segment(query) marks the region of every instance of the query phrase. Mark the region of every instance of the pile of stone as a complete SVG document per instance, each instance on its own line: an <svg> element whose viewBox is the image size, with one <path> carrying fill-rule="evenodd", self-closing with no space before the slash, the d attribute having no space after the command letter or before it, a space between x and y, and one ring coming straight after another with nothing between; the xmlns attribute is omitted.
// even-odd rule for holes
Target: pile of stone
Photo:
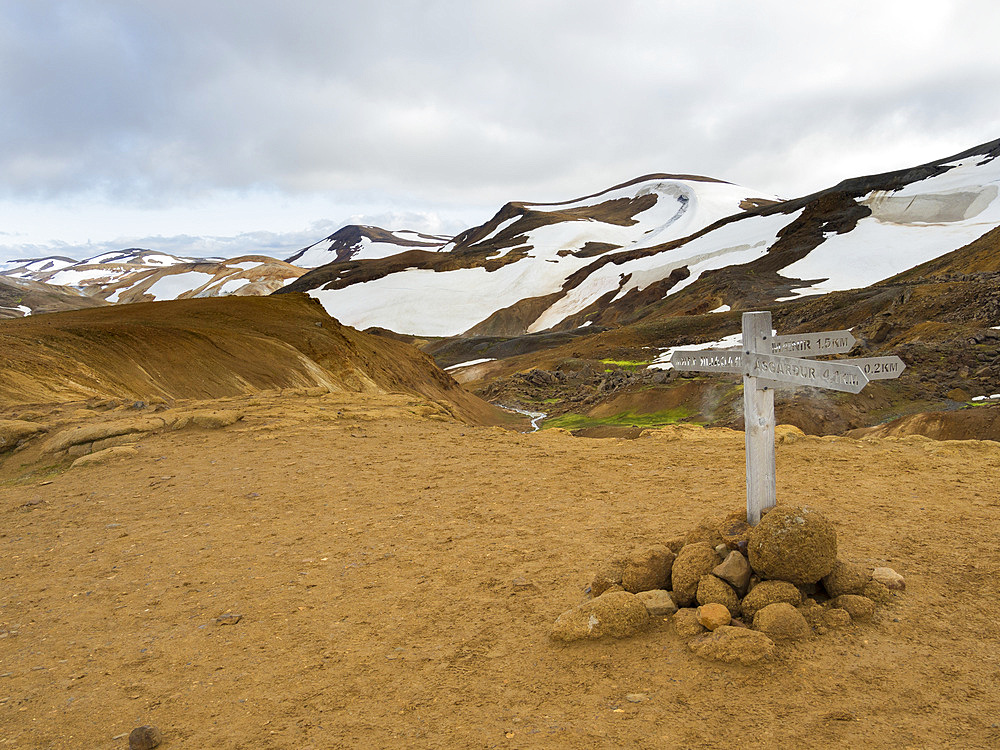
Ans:
<svg viewBox="0 0 1000 750"><path fill-rule="evenodd" d="M559 616L550 635L558 641L628 636L647 628L657 618L666 618L694 652L706 658L751 664L772 656L777 642L800 639L875 618L878 607L888 604L905 585L904 579L888 567L871 569L838 558L836 530L824 516L809 506L775 506L754 527L748 525L742 512L701 522L685 536L613 560L603 566L590 584L591 599Z"/></svg>

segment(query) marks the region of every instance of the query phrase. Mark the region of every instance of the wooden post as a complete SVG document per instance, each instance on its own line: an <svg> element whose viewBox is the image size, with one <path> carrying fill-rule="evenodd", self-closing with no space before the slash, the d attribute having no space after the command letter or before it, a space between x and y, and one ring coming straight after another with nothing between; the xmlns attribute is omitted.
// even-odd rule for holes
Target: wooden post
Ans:
<svg viewBox="0 0 1000 750"><path fill-rule="evenodd" d="M775 505L776 490L774 393L773 389L761 386L758 378L750 375L749 362L752 354L758 353L770 355L772 351L771 312L747 312L742 315L743 350L747 364L744 370L744 401L747 496L747 520L750 525L756 525L760 520L762 511Z"/></svg>

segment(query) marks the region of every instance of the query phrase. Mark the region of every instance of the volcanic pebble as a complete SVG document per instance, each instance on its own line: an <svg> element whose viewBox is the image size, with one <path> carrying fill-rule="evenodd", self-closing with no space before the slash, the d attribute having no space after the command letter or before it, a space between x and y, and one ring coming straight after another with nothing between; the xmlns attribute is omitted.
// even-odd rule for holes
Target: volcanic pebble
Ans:
<svg viewBox="0 0 1000 750"><path fill-rule="evenodd" d="M801 612L792 605L784 602L778 602L767 606L761 609L753 616L753 629L766 633L771 639L792 640L800 639L812 635L812 630Z"/></svg>
<svg viewBox="0 0 1000 750"><path fill-rule="evenodd" d="M792 584L785 581L762 581L753 588L742 601L742 609L744 617L751 620L758 611L771 604L782 602L797 606L801 603L802 597L798 589Z"/></svg>
<svg viewBox="0 0 1000 750"><path fill-rule="evenodd" d="M853 621L868 621L872 619L875 613L875 602L865 596L848 594L837 597L830 601L830 606L846 610Z"/></svg>
<svg viewBox="0 0 1000 750"><path fill-rule="evenodd" d="M733 550L727 556L722 563L713 569L712 573L732 586L735 591L741 595L745 594L752 574L752 570L746 558L739 551Z"/></svg>
<svg viewBox="0 0 1000 750"><path fill-rule="evenodd" d="M688 637L700 634L705 631L705 627L699 622L697 610L692 608L684 608L678 610L671 619L677 634L683 637Z"/></svg>
<svg viewBox="0 0 1000 750"><path fill-rule="evenodd" d="M553 625L551 636L554 640L565 641L573 641L585 638L596 639L606 636L617 638L627 637L641 631L649 624L650 616L644 604L633 594L623 591L610 591L598 597L563 613Z"/></svg>
<svg viewBox="0 0 1000 750"><path fill-rule="evenodd" d="M867 584L861 593L864 596L872 600L878 604L886 605L892 602L893 594L885 585L877 581L871 580Z"/></svg>
<svg viewBox="0 0 1000 750"><path fill-rule="evenodd" d="M597 597L609 590L615 587L621 587L623 573L628 561L624 557L610 560L601 567L595 575L591 583L591 592L592 596Z"/></svg>
<svg viewBox="0 0 1000 750"><path fill-rule="evenodd" d="M738 617L741 613L741 607L739 597L730 585L711 574L707 574L700 579L696 595L698 605L704 605L712 603L718 603L726 607L732 617Z"/></svg>
<svg viewBox="0 0 1000 750"><path fill-rule="evenodd" d="M836 533L832 524L816 510L803 506L776 506L751 530L748 543L749 561L754 570L765 578L782 580L797 584L814 583L830 573L836 561L837 547Z"/></svg>
<svg viewBox="0 0 1000 750"><path fill-rule="evenodd" d="M679 609L667 590L645 590L636 595L644 605L651 616L667 617L673 614Z"/></svg>
<svg viewBox="0 0 1000 750"><path fill-rule="evenodd" d="M691 605L695 600L698 586L702 577L710 573L721 562L713 547L704 541L691 544L686 544L677 555L672 567L672 581L674 598L678 606L685 607Z"/></svg>
<svg viewBox="0 0 1000 750"><path fill-rule="evenodd" d="M162 741L162 734L157 727L149 725L146 725L134 728L128 737L129 747L130 750L152 750L160 745Z"/></svg>
<svg viewBox="0 0 1000 750"><path fill-rule="evenodd" d="M718 603L708 603L696 609L698 622L706 628L713 631L722 626L729 625L732 619L729 609L723 605Z"/></svg>
<svg viewBox="0 0 1000 750"><path fill-rule="evenodd" d="M872 579L882 584L891 590L905 590L905 581L903 577L893 569L886 567L877 567L873 572Z"/></svg>
<svg viewBox="0 0 1000 750"><path fill-rule="evenodd" d="M622 572L621 583L624 589L632 593L649 590L670 588L671 578L671 569L676 556L667 546L655 546L641 552L633 554Z"/></svg>
<svg viewBox="0 0 1000 750"><path fill-rule="evenodd" d="M871 577L868 569L860 565L842 561L837 559L830 573L823 577L822 581L824 587L831 598L846 594L862 594Z"/></svg>
<svg viewBox="0 0 1000 750"><path fill-rule="evenodd" d="M726 662L738 662L745 665L752 665L771 657L775 651L774 643L767 635L759 631L729 626L721 626L712 632L694 640L689 644L689 648L700 657Z"/></svg>

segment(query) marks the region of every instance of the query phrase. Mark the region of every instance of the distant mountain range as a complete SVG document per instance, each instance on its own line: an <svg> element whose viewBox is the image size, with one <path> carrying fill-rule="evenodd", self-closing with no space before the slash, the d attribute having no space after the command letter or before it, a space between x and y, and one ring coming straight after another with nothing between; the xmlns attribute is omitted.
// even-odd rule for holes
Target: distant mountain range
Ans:
<svg viewBox="0 0 1000 750"><path fill-rule="evenodd" d="M870 285L961 249L1000 226L1000 139L956 155L905 170L856 178L802 198L787 200L719 180L687 175L651 174L586 197L560 203L508 202L488 221L452 238L350 225L280 261L260 254L230 259L185 258L135 248L77 261L62 256L0 263L0 317L75 307L181 298L307 292L343 323L360 328L376 327L404 334L435 337L485 334L514 336L533 332L619 325L647 317L757 308L779 302Z"/></svg>

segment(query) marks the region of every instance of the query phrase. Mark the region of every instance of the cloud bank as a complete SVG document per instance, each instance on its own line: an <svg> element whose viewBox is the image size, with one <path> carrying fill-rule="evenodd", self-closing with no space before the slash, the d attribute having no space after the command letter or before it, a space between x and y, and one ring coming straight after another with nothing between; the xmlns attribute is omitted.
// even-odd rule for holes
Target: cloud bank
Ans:
<svg viewBox="0 0 1000 750"><path fill-rule="evenodd" d="M3 232L38 237L41 229L23 217L50 207L51 238L60 238L67 206L82 199L163 212L221 195L269 194L288 201L326 199L330 209L299 224L338 219L362 198L426 216L452 205L463 217L510 200L564 200L655 170L704 174L790 197L828 186L846 177L914 165L1000 137L1000 63L993 30L1000 26L1000 5L990 0L843 2L832 5L770 0L755 3L546 0L473 3L449 0L273 1L107 0L0 0L0 199L5 201ZM267 231L266 217L255 214L246 231Z"/></svg>

